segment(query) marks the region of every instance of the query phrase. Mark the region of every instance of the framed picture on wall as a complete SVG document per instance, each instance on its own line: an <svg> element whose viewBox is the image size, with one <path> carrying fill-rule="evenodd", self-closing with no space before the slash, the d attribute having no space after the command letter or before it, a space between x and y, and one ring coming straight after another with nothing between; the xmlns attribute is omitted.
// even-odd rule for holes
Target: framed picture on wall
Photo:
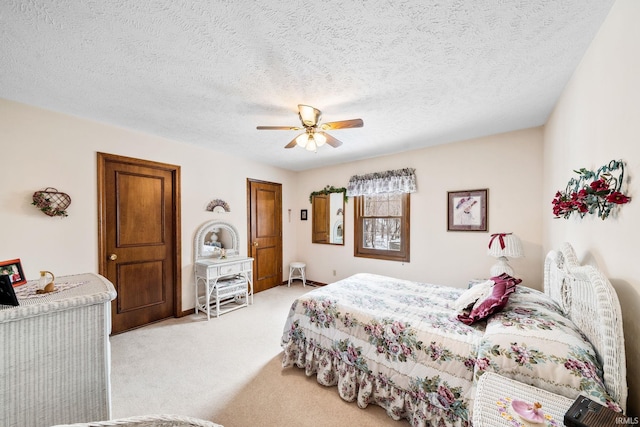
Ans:
<svg viewBox="0 0 640 427"><path fill-rule="evenodd" d="M308 213L307 209L302 209L301 212L301 218L300 216L301 220L307 221L305 220L307 220L307 213Z"/></svg>
<svg viewBox="0 0 640 427"><path fill-rule="evenodd" d="M488 189L479 189L477 190L453 191L448 192L448 231L487 231L488 215L487 207L488 203Z"/></svg>
<svg viewBox="0 0 640 427"><path fill-rule="evenodd" d="M5 275L9 276L12 286L18 286L26 283L27 281L24 275L20 260L21 259L14 259L0 262L0 275Z"/></svg>

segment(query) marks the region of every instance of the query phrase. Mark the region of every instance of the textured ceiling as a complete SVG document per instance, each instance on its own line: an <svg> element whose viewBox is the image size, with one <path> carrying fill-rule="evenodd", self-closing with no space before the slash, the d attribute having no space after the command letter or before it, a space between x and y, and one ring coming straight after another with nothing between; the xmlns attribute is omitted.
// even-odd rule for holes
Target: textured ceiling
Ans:
<svg viewBox="0 0 640 427"><path fill-rule="evenodd" d="M296 171L544 124L559 96L613 4L613 0L317 0L264 1L158 0L1 0L0 5L0 97L206 147ZM293 131L257 131L256 125L299 125L297 106L300 102L323 110L323 122L357 118L364 119L364 128L335 130L329 133L345 143L339 148L321 147L316 154L299 148L286 150L282 147L298 134Z"/></svg>

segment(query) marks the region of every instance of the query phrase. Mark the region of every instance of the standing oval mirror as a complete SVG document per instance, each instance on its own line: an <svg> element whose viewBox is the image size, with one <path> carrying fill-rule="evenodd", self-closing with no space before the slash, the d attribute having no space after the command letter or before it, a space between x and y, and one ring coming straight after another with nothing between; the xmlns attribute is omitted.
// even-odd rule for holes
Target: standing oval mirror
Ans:
<svg viewBox="0 0 640 427"><path fill-rule="evenodd" d="M344 196L342 192L331 192L327 194L316 194L312 195L312 243L344 245Z"/></svg>

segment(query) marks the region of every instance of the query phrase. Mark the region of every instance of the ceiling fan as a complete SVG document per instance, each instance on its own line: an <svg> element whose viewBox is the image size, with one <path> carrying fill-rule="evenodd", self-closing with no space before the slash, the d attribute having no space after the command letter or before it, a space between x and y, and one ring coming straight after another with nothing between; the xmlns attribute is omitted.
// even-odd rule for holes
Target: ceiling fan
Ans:
<svg viewBox="0 0 640 427"><path fill-rule="evenodd" d="M292 148L297 145L305 148L310 151L316 151L318 146L319 147L326 143L335 148L339 147L342 143L341 141L323 131L332 130L363 127L363 119L355 119L330 122L319 124L321 111L311 106L300 104L298 106L298 115L303 127L293 126L257 126L257 130L304 130L304 133L297 136L284 147L287 148Z"/></svg>

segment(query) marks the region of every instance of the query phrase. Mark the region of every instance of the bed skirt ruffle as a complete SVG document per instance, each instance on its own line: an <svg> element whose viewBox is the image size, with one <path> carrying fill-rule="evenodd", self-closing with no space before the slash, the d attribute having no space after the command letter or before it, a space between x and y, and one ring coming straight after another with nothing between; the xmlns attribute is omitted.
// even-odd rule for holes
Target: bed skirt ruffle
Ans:
<svg viewBox="0 0 640 427"><path fill-rule="evenodd" d="M284 353L282 363L283 368L295 366L304 369L307 376L316 375L317 382L325 386L337 386L338 392L342 399L349 402L357 402L358 407L365 409L370 403L382 407L391 418L395 420L407 419L413 427L467 427L471 425L469 421L459 418L453 421L447 411L439 408L427 400L423 400L413 392L401 389L390 384L382 377L359 369L351 363L343 359L340 353L322 348L304 340L291 337L287 343L283 343Z"/></svg>

